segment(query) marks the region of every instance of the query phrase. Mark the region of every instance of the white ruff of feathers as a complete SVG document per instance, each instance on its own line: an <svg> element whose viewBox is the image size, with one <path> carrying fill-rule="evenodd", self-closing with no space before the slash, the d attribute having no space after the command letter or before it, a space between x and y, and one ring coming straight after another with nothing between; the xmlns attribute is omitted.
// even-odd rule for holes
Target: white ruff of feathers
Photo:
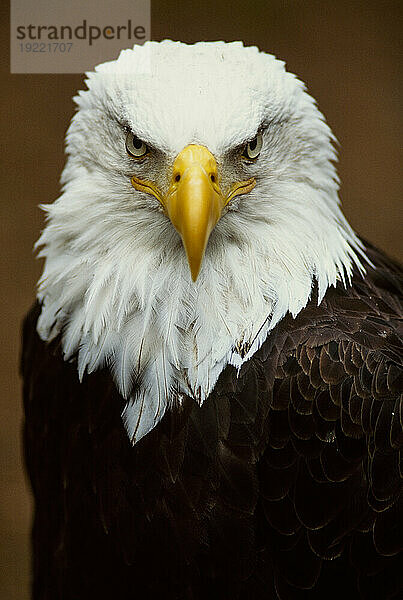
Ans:
<svg viewBox="0 0 403 600"><path fill-rule="evenodd" d="M348 286L354 263L363 271L358 255L364 256L360 242L340 212L331 133L315 103L295 76L286 72L283 63L253 47L246 48L240 43L200 43L192 46L166 41L123 51L117 60L100 65L87 78L88 91L83 91L75 98L78 108L67 134L68 160L62 176L63 193L52 205L46 205L47 224L37 244L46 260L37 296L43 304L37 330L44 341L61 334L65 361L77 356L79 377L108 365L121 394L127 401L123 416L129 437L136 443L160 421L167 407L180 403L184 393L202 403L210 394L227 363L238 368L256 352L274 326L289 312L295 316L308 304L314 280L318 281L320 303L328 287L341 280ZM257 184L250 193L235 199L212 233L197 283L192 282L181 239L153 197L134 189L129 180L133 174L153 181L166 192L174 157L190 142L205 145L216 156L223 189L227 189L235 182L255 176ZM126 130L131 129L153 149L153 155L140 165L125 154ZM260 157L251 165L240 159L241 146L254 137L263 123L263 146ZM140 72L148 60L150 72Z"/></svg>

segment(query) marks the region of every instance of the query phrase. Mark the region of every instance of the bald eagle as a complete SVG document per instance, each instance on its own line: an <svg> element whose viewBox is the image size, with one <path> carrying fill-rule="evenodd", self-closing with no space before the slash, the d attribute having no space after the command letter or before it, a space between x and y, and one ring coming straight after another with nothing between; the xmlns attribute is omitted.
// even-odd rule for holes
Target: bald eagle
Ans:
<svg viewBox="0 0 403 600"><path fill-rule="evenodd" d="M36 302L24 323L22 365L25 407L25 457L35 499L33 534L33 598L42 600L91 598L256 599L402 598L401 448L403 444L401 390L401 267L355 234L340 211L333 135L304 85L275 57L238 43L199 43L192 45L166 41L123 51L117 60L102 64L86 76L87 89L75 97L78 109L67 132L67 162L63 172L61 197L44 207L48 221L36 245L45 261Z"/></svg>

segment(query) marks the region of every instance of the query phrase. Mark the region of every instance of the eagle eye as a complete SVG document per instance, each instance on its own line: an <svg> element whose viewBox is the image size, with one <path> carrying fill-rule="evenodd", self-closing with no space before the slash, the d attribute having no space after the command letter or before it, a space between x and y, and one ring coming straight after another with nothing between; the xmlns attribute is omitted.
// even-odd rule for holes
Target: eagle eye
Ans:
<svg viewBox="0 0 403 600"><path fill-rule="evenodd" d="M249 160L253 160L257 158L260 154L263 143L263 139L261 134L257 134L255 138L246 144L242 152L243 157Z"/></svg>
<svg viewBox="0 0 403 600"><path fill-rule="evenodd" d="M134 134L132 132L128 132L126 139L126 150L128 154L132 157L137 158L142 158L150 152L146 144L141 140Z"/></svg>

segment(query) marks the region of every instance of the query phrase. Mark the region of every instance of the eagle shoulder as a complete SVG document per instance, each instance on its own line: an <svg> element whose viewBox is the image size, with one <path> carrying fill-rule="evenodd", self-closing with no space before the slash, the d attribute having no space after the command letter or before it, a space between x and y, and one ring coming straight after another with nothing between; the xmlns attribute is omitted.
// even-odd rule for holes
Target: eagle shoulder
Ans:
<svg viewBox="0 0 403 600"><path fill-rule="evenodd" d="M346 588L367 597L394 597L403 587L397 575L399 554L403 547L403 532L400 523L402 477L399 466L403 439L402 420L402 358L400 286L401 276L400 267L371 247L369 252L375 268L369 268L365 278L355 274L350 288L339 287L329 290L321 304L317 306L316 298L294 319L289 315L279 325L256 356L270 380L265 393L269 394L266 446L258 463L261 527L266 532L270 547L282 548L273 556L275 587L280 598L294 597L296 589L315 589L315 593L325 595L337 582L337 570L343 562L358 572L357 582L353 577ZM346 586L348 570L344 570L343 581Z"/></svg>

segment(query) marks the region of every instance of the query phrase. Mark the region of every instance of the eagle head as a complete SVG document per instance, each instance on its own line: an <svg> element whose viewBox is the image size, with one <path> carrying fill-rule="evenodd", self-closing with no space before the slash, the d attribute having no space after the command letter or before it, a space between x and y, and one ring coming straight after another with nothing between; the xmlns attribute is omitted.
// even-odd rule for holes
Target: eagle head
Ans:
<svg viewBox="0 0 403 600"><path fill-rule="evenodd" d="M249 359L287 312L297 315L307 304L315 280L320 302L328 287L350 279L354 263L360 267L361 244L340 211L332 133L304 85L273 56L239 43L203 42L192 45L164 40L122 51L118 59L98 66L86 78L87 90L79 92L75 99L78 109L67 132L67 162L62 175L62 195L52 204L44 206L48 222L37 244L46 263L37 294L43 306L37 330L46 341L61 334L64 359L77 361L79 378L107 365L126 404L123 416L129 436L135 443L156 425L169 405L178 404L186 394L201 404L210 393L227 363L239 368Z"/></svg>

